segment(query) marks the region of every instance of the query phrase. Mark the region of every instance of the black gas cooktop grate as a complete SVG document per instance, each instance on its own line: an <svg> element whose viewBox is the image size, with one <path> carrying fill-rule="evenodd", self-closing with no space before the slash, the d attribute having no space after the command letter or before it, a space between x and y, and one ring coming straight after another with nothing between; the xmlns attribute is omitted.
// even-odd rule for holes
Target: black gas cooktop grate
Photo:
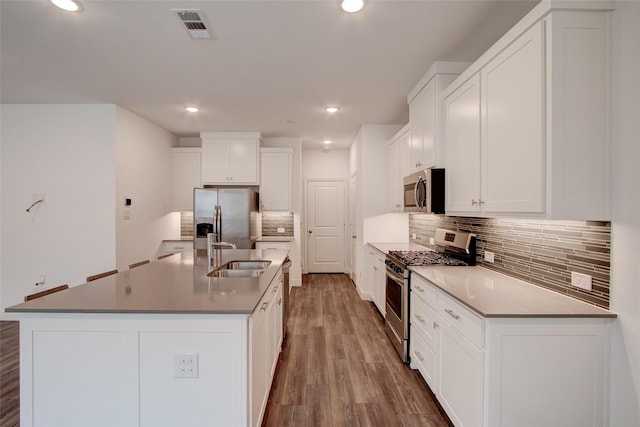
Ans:
<svg viewBox="0 0 640 427"><path fill-rule="evenodd" d="M403 263L407 266L439 265L458 266L465 266L469 263L449 255L441 253L429 251L390 251L389 254Z"/></svg>

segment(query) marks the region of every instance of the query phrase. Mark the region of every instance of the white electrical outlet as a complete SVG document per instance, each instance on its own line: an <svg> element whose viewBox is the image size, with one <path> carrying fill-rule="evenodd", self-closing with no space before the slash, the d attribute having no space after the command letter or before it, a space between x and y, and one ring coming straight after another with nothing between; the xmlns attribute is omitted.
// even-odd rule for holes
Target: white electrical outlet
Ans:
<svg viewBox="0 0 640 427"><path fill-rule="evenodd" d="M415 240L416 238L416 233L412 233L412 239Z"/></svg>
<svg viewBox="0 0 640 427"><path fill-rule="evenodd" d="M575 272L571 272L571 285L575 287L590 291L592 290L592 276L585 274Z"/></svg>
<svg viewBox="0 0 640 427"><path fill-rule="evenodd" d="M278 227L277 229L277 233L285 233L285 228L283 227Z"/></svg>
<svg viewBox="0 0 640 427"><path fill-rule="evenodd" d="M174 355L174 377L179 378L198 378L198 353L181 353Z"/></svg>
<svg viewBox="0 0 640 427"><path fill-rule="evenodd" d="M489 263L494 263L494 253L489 251L485 251L484 254L484 260Z"/></svg>

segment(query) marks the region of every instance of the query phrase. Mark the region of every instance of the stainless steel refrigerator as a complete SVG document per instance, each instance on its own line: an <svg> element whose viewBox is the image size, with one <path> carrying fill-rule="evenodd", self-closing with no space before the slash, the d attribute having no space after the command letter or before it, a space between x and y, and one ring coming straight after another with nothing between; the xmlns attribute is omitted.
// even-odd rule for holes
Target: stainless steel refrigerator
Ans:
<svg viewBox="0 0 640 427"><path fill-rule="evenodd" d="M259 210L259 186L249 187L207 187L194 189L194 249L207 249L207 233L214 233L216 242L228 242L233 243L240 249L248 249L252 248L258 236Z"/></svg>

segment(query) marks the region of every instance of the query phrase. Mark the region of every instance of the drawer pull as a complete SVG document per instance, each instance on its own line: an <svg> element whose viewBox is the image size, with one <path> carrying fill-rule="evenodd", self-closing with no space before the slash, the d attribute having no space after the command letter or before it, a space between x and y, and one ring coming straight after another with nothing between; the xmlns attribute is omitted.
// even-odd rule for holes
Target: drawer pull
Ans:
<svg viewBox="0 0 640 427"><path fill-rule="evenodd" d="M422 362L424 362L424 358L423 357L419 351L416 351L415 353L417 358Z"/></svg>
<svg viewBox="0 0 640 427"><path fill-rule="evenodd" d="M461 317L460 316L456 314L450 309L445 309L444 311L452 317L457 320Z"/></svg>
<svg viewBox="0 0 640 427"><path fill-rule="evenodd" d="M280 298L277 302L278 305L281 305L282 303L282 298Z"/></svg>
<svg viewBox="0 0 640 427"><path fill-rule="evenodd" d="M424 289L417 285L415 285L414 288L420 292L424 292Z"/></svg>
<svg viewBox="0 0 640 427"><path fill-rule="evenodd" d="M421 322L421 323L425 323L423 318L419 315L417 314L413 315L417 318L417 320Z"/></svg>
<svg viewBox="0 0 640 427"><path fill-rule="evenodd" d="M439 327L439 325L435 320L433 323L433 329L437 329L435 328Z"/></svg>
<svg viewBox="0 0 640 427"><path fill-rule="evenodd" d="M262 307L259 309L262 311L266 311L267 305L268 307L268 302L263 302Z"/></svg>
<svg viewBox="0 0 640 427"><path fill-rule="evenodd" d="M276 293L278 291L279 287L280 286L275 286L272 291L274 293Z"/></svg>

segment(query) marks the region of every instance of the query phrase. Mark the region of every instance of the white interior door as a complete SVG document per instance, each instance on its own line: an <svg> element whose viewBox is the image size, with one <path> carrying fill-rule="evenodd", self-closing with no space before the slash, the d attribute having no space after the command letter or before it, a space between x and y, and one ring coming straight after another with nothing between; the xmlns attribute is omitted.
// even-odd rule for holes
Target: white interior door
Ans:
<svg viewBox="0 0 640 427"><path fill-rule="evenodd" d="M307 234L307 272L312 273L343 273L345 269L345 196L344 189L345 185L343 181L307 181L306 192Z"/></svg>

